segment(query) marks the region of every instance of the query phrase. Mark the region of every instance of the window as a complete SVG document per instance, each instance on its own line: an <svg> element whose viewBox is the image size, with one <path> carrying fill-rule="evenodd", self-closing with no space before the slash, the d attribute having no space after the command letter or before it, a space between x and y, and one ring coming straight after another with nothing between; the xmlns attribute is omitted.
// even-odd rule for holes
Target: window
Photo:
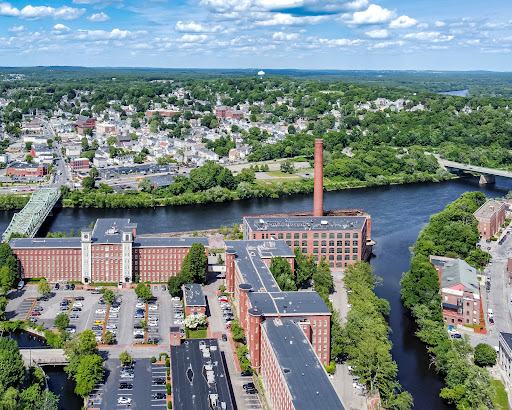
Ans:
<svg viewBox="0 0 512 410"><path fill-rule="evenodd" d="M469 307L469 302L467 302L467 307Z"/></svg>
<svg viewBox="0 0 512 410"><path fill-rule="evenodd" d="M329 255L329 260L334 260L334 255Z"/></svg>
<svg viewBox="0 0 512 410"><path fill-rule="evenodd" d="M300 241L296 240L294 242L294 247L298 247L299 246L299 242Z"/></svg>
<svg viewBox="0 0 512 410"><path fill-rule="evenodd" d="M323 240L322 242L321 240L321 246L327 246L327 241Z"/></svg>
<svg viewBox="0 0 512 410"><path fill-rule="evenodd" d="M335 234L334 233L330 233L329 236L330 239L334 239L335 238Z"/></svg>
<svg viewBox="0 0 512 410"><path fill-rule="evenodd" d="M346 254L350 253L350 248L345 248L345 252Z"/></svg>
<svg viewBox="0 0 512 410"><path fill-rule="evenodd" d="M329 252L330 254L334 254L335 249L333 248L329 248Z"/></svg>
<svg viewBox="0 0 512 410"><path fill-rule="evenodd" d="M337 268L342 268L342 263L337 262L336 265Z"/></svg>
<svg viewBox="0 0 512 410"><path fill-rule="evenodd" d="M321 248L321 252L322 254L326 254L327 252L326 253L327 249L325 248Z"/></svg>
<svg viewBox="0 0 512 410"><path fill-rule="evenodd" d="M302 247L307 247L307 241L302 241Z"/></svg>
<svg viewBox="0 0 512 410"><path fill-rule="evenodd" d="M445 301L448 301L448 296L443 297L445 298Z"/></svg>
<svg viewBox="0 0 512 410"><path fill-rule="evenodd" d="M327 238L327 234L326 233L322 233L321 236L322 239L326 239Z"/></svg>
<svg viewBox="0 0 512 410"><path fill-rule="evenodd" d="M300 234L298 233L294 233L294 239L299 239L300 238Z"/></svg>
<svg viewBox="0 0 512 410"><path fill-rule="evenodd" d="M354 248L352 249L352 253L353 253L357 254L358 252L358 248Z"/></svg>
<svg viewBox="0 0 512 410"><path fill-rule="evenodd" d="M466 324L469 324L469 319L466 319Z"/></svg>
<svg viewBox="0 0 512 410"><path fill-rule="evenodd" d="M313 248L313 253L316 254L318 253L318 248Z"/></svg>
<svg viewBox="0 0 512 410"><path fill-rule="evenodd" d="M341 233L337 233L337 237L338 239L342 239L343 238L343 234Z"/></svg>
<svg viewBox="0 0 512 410"><path fill-rule="evenodd" d="M334 246L334 241L329 241L329 246L332 246L330 247Z"/></svg>
<svg viewBox="0 0 512 410"><path fill-rule="evenodd" d="M358 246L358 242L356 239L354 242L353 240L352 246Z"/></svg>
<svg viewBox="0 0 512 410"><path fill-rule="evenodd" d="M350 246L351 244L351 242L349 241L345 241L345 246Z"/></svg>
<svg viewBox="0 0 512 410"><path fill-rule="evenodd" d="M345 233L345 238L348 239L350 238L350 233Z"/></svg>
<svg viewBox="0 0 512 410"><path fill-rule="evenodd" d="M279 233L278 235L278 239L283 239L284 238L282 233Z"/></svg>
<svg viewBox="0 0 512 410"><path fill-rule="evenodd" d="M334 263L329 263L329 267L332 268L334 268Z"/></svg>
<svg viewBox="0 0 512 410"><path fill-rule="evenodd" d="M318 233L314 233L314 239L318 239L319 238L319 234Z"/></svg>
<svg viewBox="0 0 512 410"><path fill-rule="evenodd" d="M307 254L307 248L305 247L302 248L302 253L305 254Z"/></svg>
<svg viewBox="0 0 512 410"><path fill-rule="evenodd" d="M352 259L355 261L359 260L358 259L358 256L357 255L353 255Z"/></svg>
<svg viewBox="0 0 512 410"><path fill-rule="evenodd" d="M344 258L346 261L350 260L350 255L345 255L345 258Z"/></svg>
<svg viewBox="0 0 512 410"><path fill-rule="evenodd" d="M340 261L342 260L342 255L337 255L337 258L336 259Z"/></svg>
<svg viewBox="0 0 512 410"><path fill-rule="evenodd" d="M313 245L316 246L320 245L319 244L319 241L317 240L318 241L313 241Z"/></svg>
<svg viewBox="0 0 512 410"><path fill-rule="evenodd" d="M307 239L307 233L303 233L302 235L302 239Z"/></svg>
<svg viewBox="0 0 512 410"><path fill-rule="evenodd" d="M290 246L292 245L291 241L286 241L287 245Z"/></svg>
<svg viewBox="0 0 512 410"><path fill-rule="evenodd" d="M358 239L358 233L354 233L353 235L353 239Z"/></svg>
<svg viewBox="0 0 512 410"><path fill-rule="evenodd" d="M287 233L286 235L286 239L291 239L291 233Z"/></svg>
<svg viewBox="0 0 512 410"><path fill-rule="evenodd" d="M339 254L343 253L342 252L342 248L337 248L336 252Z"/></svg>
<svg viewBox="0 0 512 410"><path fill-rule="evenodd" d="M343 246L343 241L338 241L336 242L337 246Z"/></svg>

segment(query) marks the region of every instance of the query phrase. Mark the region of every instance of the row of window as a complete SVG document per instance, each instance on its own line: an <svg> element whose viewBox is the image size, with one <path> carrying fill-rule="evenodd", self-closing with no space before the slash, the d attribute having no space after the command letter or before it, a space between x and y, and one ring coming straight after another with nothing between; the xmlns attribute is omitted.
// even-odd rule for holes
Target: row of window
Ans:
<svg viewBox="0 0 512 410"><path fill-rule="evenodd" d="M340 233L334 234L336 233L329 233L327 237L327 233L321 233L321 239L343 239L343 238L347 239L351 239L351 233ZM311 239L311 234L305 233L300 234L295 232L293 235L293 239ZM319 233L313 233L313 239L319 239L320 237ZM287 232L286 239L292 239L292 234ZM284 239L283 233L278 233L278 239ZM353 233L352 236L353 239L358 239L358 233Z"/></svg>
<svg viewBox="0 0 512 410"><path fill-rule="evenodd" d="M356 248L329 248L329 254L333 254L335 253L339 254L346 253L346 254L351 253L358 253L360 249ZM307 245L302 244L302 253L307 253ZM327 248L320 248L320 253L325 254L327 253ZM319 252L319 248L315 247L312 252L314 254L318 254ZM294 246L295 247L299 247L298 241L295 241ZM291 241L287 241L288 246L292 247L292 245Z"/></svg>

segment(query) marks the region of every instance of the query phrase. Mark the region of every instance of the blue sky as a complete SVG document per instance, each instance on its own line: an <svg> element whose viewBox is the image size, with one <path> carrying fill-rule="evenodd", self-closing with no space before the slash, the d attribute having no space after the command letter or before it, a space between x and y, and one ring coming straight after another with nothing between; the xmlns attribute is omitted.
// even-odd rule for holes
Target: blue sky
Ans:
<svg viewBox="0 0 512 410"><path fill-rule="evenodd" d="M483 70L512 71L512 4L505 0L332 0L90 0L0 1L0 66L63 65L192 68L257 68L415 70Z"/></svg>

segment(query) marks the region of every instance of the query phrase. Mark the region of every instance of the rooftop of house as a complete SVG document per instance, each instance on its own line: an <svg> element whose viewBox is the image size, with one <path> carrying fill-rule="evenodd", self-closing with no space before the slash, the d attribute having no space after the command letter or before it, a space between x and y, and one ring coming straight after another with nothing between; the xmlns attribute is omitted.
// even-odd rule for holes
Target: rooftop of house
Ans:
<svg viewBox="0 0 512 410"><path fill-rule="evenodd" d="M329 231L361 231L366 221L366 217L349 217L345 216L341 217L332 216L316 217L309 216L305 217L252 217L247 216L243 218L252 231L316 231L320 230Z"/></svg>
<svg viewBox="0 0 512 410"><path fill-rule="evenodd" d="M318 359L311 345L296 320L285 318L275 318L264 320L261 325L262 331L268 339L273 349L278 367L286 383L292 399L293 407L297 410L316 409L344 409L333 387L323 366Z"/></svg>
<svg viewBox="0 0 512 410"><path fill-rule="evenodd" d="M206 306L206 300L201 285L196 283L192 284L184 284L183 287L184 300L185 306Z"/></svg>
<svg viewBox="0 0 512 410"><path fill-rule="evenodd" d="M263 241L261 240L253 240L251 241L224 241L227 247L226 251L236 253L235 260L243 279L243 283L252 285L252 291L275 292L279 292L280 290L268 267L265 263L263 259L268 259L279 256L284 257L295 257L294 253L284 241L280 240Z"/></svg>
<svg viewBox="0 0 512 410"><path fill-rule="evenodd" d="M510 333L500 332L500 336L502 337L504 341L508 346L508 348L512 350L512 333Z"/></svg>
<svg viewBox="0 0 512 410"><path fill-rule="evenodd" d="M123 232L130 231L137 227L138 224L130 223L130 219L103 218L101 219L97 219L95 226L92 232L92 243L121 243ZM82 230L83 233L86 230Z"/></svg>
<svg viewBox="0 0 512 410"><path fill-rule="evenodd" d="M81 238L16 238L10 240L9 244L13 249L30 248L77 248L81 249Z"/></svg>
<svg viewBox="0 0 512 410"><path fill-rule="evenodd" d="M190 247L194 243L200 243L207 247L208 247L208 242L207 238L199 237L144 237L138 236L134 239L133 246L134 248L141 247Z"/></svg>
<svg viewBox="0 0 512 410"><path fill-rule="evenodd" d="M234 408L231 397L223 359L216 339L185 339L182 344L170 347L171 361L172 388L174 399L174 408L178 410L187 410L191 409L198 410L230 410Z"/></svg>
<svg viewBox="0 0 512 410"><path fill-rule="evenodd" d="M452 259L444 260L433 257L431 260L434 265L442 267L442 281L441 288L451 288L458 285L461 285L461 290L467 291L479 295L479 281L478 281L476 269L463 260L459 259Z"/></svg>
<svg viewBox="0 0 512 410"><path fill-rule="evenodd" d="M499 210L503 203L492 199L489 199L479 208L474 212L474 216L478 218L490 218L495 212Z"/></svg>
<svg viewBox="0 0 512 410"><path fill-rule="evenodd" d="M248 295L253 311L259 312L260 314L269 316L278 315L297 316L318 314L321 315L331 315L330 311L323 299L313 290L308 292L249 292Z"/></svg>

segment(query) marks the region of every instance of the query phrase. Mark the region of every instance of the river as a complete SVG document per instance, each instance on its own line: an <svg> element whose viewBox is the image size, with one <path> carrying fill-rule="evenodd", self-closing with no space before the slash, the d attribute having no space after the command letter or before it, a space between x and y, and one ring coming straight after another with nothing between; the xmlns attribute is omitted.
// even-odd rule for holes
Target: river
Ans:
<svg viewBox="0 0 512 410"><path fill-rule="evenodd" d="M438 397L443 384L442 380L429 365L429 359L425 347L414 335L414 324L401 304L399 282L403 273L409 269L410 263L409 247L414 243L423 225L427 223L431 215L440 211L466 191L480 190L490 197L505 196L512 187L512 181L496 177L496 184L481 188L476 177L437 183L429 183L355 189L324 193L324 209L361 208L372 214L372 237L377 243L374 249L376 256L371 262L375 273L383 279L383 285L376 289L377 295L388 300L391 306L390 323L392 331L390 337L393 344L392 354L398 365L400 382L414 397L415 409L451 409ZM249 214L312 210L312 195L296 195L284 198L235 201L230 203L148 209L118 210L100 209L56 209L41 228L41 235L51 232L76 230L89 225L92 220L103 217L126 217L138 224L138 233L165 232L207 229L240 222L242 215ZM0 228L4 231L13 212L1 212L0 217Z"/></svg>

